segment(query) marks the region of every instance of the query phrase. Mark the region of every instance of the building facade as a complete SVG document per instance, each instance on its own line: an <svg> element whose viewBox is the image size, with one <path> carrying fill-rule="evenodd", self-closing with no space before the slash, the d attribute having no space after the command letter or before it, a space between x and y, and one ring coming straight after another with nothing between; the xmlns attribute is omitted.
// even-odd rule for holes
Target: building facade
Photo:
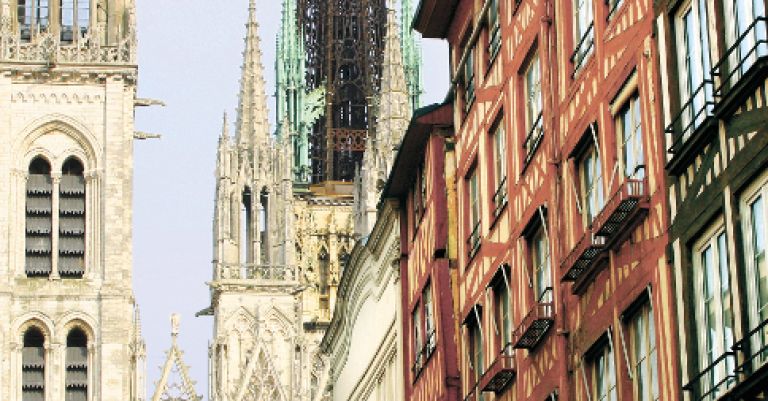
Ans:
<svg viewBox="0 0 768 401"><path fill-rule="evenodd" d="M400 245L402 255L400 265L403 319L402 329L404 346L402 373L405 389L405 400L437 400L454 401L459 399L460 389L455 315L454 284L457 277L455 236L449 235L455 228L456 217L451 206L455 197L455 162L453 158L453 116L451 103L445 103L416 110L403 140L391 174L383 195L384 199L395 199L400 212Z"/></svg>
<svg viewBox="0 0 768 401"><path fill-rule="evenodd" d="M688 400L746 400L766 397L766 347L768 320L766 313L768 268L765 257L767 226L765 201L768 184L768 136L766 132L766 63L767 59L765 2L759 1L708 1L672 2L656 3L655 14L661 68L664 72L662 83L663 93L667 180L671 221L669 254L673 271L677 322L675 329L680 350L680 380Z"/></svg>
<svg viewBox="0 0 768 401"><path fill-rule="evenodd" d="M132 174L135 106L151 103L136 97L137 74L135 6L132 0L86 0L63 2L37 2L18 0L1 0L0 5L0 135L5 145L0 160L0 175L3 203L0 232L4 240L0 246L0 366L0 399L12 401L23 400L144 400L144 349L132 287Z"/></svg>
<svg viewBox="0 0 768 401"><path fill-rule="evenodd" d="M457 288L458 351L462 399L587 400L610 399L681 399L673 285L666 254L668 222L658 46L654 39L653 9L650 1L422 1L414 25L426 37L445 38L449 43L454 123L456 128Z"/></svg>

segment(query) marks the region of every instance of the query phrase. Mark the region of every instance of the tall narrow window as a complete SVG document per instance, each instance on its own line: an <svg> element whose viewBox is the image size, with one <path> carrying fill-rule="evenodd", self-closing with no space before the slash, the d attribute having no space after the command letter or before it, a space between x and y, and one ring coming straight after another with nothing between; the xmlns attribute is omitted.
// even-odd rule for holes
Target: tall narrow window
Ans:
<svg viewBox="0 0 768 401"><path fill-rule="evenodd" d="M484 372L484 365L485 361L483 349L483 342L482 331L480 327L481 322L477 319L479 315L468 324L469 340L469 350L471 367L473 371L472 384L478 383Z"/></svg>
<svg viewBox="0 0 768 401"><path fill-rule="evenodd" d="M65 385L66 401L87 401L88 389L88 361L87 336L81 329L77 328L69 332L67 337Z"/></svg>
<svg viewBox="0 0 768 401"><path fill-rule="evenodd" d="M476 253L480 245L480 208L479 193L477 172L475 169L467 180L468 187L469 221L469 227L470 233L468 239L468 253L470 258Z"/></svg>
<svg viewBox="0 0 768 401"><path fill-rule="evenodd" d="M490 3L488 11L488 26L489 30L488 45L488 53L492 61L495 58L501 47L501 27L499 15L500 15L499 2L498 0L490 0Z"/></svg>
<svg viewBox="0 0 768 401"><path fill-rule="evenodd" d="M599 212L603 209L604 201L603 184L601 163L597 148L598 144L593 144L582 157L580 161L581 184L582 192L582 206L586 225L590 225Z"/></svg>
<svg viewBox="0 0 768 401"><path fill-rule="evenodd" d="M64 43L70 43L73 41L74 37L76 15L75 6L75 0L60 0L60 29L61 41Z"/></svg>
<svg viewBox="0 0 768 401"><path fill-rule="evenodd" d="M616 126L620 142L621 163L626 177L632 179L641 179L645 178L645 163L639 95L634 94L627 102L617 115Z"/></svg>
<svg viewBox="0 0 768 401"><path fill-rule="evenodd" d="M700 381L702 394L710 393L714 396L729 387L732 379L726 377L734 370L734 361L730 358L719 359L725 352L730 350L734 342L734 321L728 263L727 242L725 233L721 228L698 242L694 250L694 266L696 275L695 294L697 298L695 306L698 330L699 360L699 370L703 371L711 367Z"/></svg>
<svg viewBox="0 0 768 401"><path fill-rule="evenodd" d="M412 332L414 359L414 374L418 375L423 365L423 360L424 356L422 352L423 348L422 322L421 317L421 305L417 304L412 313Z"/></svg>
<svg viewBox="0 0 768 401"><path fill-rule="evenodd" d="M705 109L708 103L712 103L711 70L710 54L707 21L706 0L693 0L687 7L681 10L676 19L676 37L678 52L678 82L680 94L682 139L686 140L691 134L704 120L708 114Z"/></svg>
<svg viewBox="0 0 768 401"><path fill-rule="evenodd" d="M650 303L646 303L631 317L629 321L631 361L634 379L634 387L635 399L639 401L655 401L659 400L659 388L657 368L657 360L656 343L653 313Z"/></svg>
<svg viewBox="0 0 768 401"><path fill-rule="evenodd" d="M59 241L58 269L62 277L82 277L85 271L85 243L86 199L85 182L83 174L83 165L76 158L69 158L62 166L62 175L59 188Z"/></svg>
<svg viewBox="0 0 768 401"><path fill-rule="evenodd" d="M592 53L594 42L594 28L593 7L592 0L574 0L574 50L572 56L572 61L574 65L574 71L578 71L588 56Z"/></svg>
<svg viewBox="0 0 768 401"><path fill-rule="evenodd" d="M424 308L425 334L425 342L427 346L427 357L435 349L436 341L435 335L436 335L434 307L431 286L429 282L425 287L422 293L422 296Z"/></svg>
<svg viewBox="0 0 768 401"><path fill-rule="evenodd" d="M729 49L728 60L730 73L724 78L731 78L730 84L734 85L755 63L757 58L768 55L768 45L766 41L768 36L765 18L765 4L763 0L724 1L726 30L726 44Z"/></svg>
<svg viewBox="0 0 768 401"><path fill-rule="evenodd" d="M45 338L42 332L36 327L31 327L25 333L23 338L22 359L22 401L45 401L45 367L46 363L45 352Z"/></svg>
<svg viewBox="0 0 768 401"><path fill-rule="evenodd" d="M22 41L29 41L33 32L41 32L47 30L49 23L49 5L48 0L18 0L17 7L17 19L20 31Z"/></svg>
<svg viewBox="0 0 768 401"><path fill-rule="evenodd" d="M539 55L535 53L530 61L524 74L525 116L525 130L527 134L524 144L526 155L525 159L526 163L531 159L541 140L543 132L542 109L541 82L541 78Z"/></svg>
<svg viewBox="0 0 768 401"><path fill-rule="evenodd" d="M744 201L742 207L744 219L746 272L747 272L747 289L748 305L755 305L749 308L749 326L751 330L756 328L768 320L768 263L766 259L766 253L768 233L768 213L765 200L768 199L768 185L763 185L748 198ZM761 330L753 337L751 346L753 350L764 350L768 344L768 334L765 330ZM767 360L766 352L762 352L757 358L757 362L761 364Z"/></svg>
<svg viewBox="0 0 768 401"><path fill-rule="evenodd" d="M475 76L475 59L474 48L471 48L467 53L466 61L463 67L464 80L465 86L465 112L467 112L474 101L475 97L475 84L474 80Z"/></svg>
<svg viewBox="0 0 768 401"><path fill-rule="evenodd" d="M596 401L617 401L616 374L614 356L612 350L612 346L609 341L602 347L594 357L592 366L593 370L593 395L592 399Z"/></svg>
<svg viewBox="0 0 768 401"><path fill-rule="evenodd" d="M253 256L253 241L252 234L254 229L252 220L253 198L252 192L250 188L246 186L243 191L242 196L241 203L239 207L240 211L239 215L238 228L240 259L241 263L246 264L254 263ZM258 224L263 224L260 220Z"/></svg>
<svg viewBox="0 0 768 401"><path fill-rule="evenodd" d="M511 333L512 335L509 286L506 273L502 281L496 283L493 289L495 312L494 319L499 341L500 349L504 349L507 345L511 343ZM502 267L502 269L506 269L506 267Z"/></svg>
<svg viewBox="0 0 768 401"><path fill-rule="evenodd" d="M536 302L548 303L552 301L552 275L548 240L543 226L535 232L530 241L531 251L531 260L533 265L535 298ZM542 220L542 225L546 224Z"/></svg>
<svg viewBox="0 0 768 401"><path fill-rule="evenodd" d="M76 17L77 25L77 29L78 33L81 37L88 33L90 22L91 13L90 2L92 0L77 0L77 13Z"/></svg>
<svg viewBox="0 0 768 401"><path fill-rule="evenodd" d="M52 265L52 184L50 172L51 168L49 163L41 157L37 157L30 163L26 186L26 234L25 249L26 255L25 272L27 276L47 276L51 273Z"/></svg>
<svg viewBox="0 0 768 401"><path fill-rule="evenodd" d="M499 120L496 125L493 135L493 145L494 163L493 168L496 184L496 188L493 200L494 204L494 217L498 216L507 202L507 170L506 137L503 120Z"/></svg>
<svg viewBox="0 0 768 401"><path fill-rule="evenodd" d="M265 188L261 193L260 198L260 209L259 223L261 250L261 263L266 264L270 263L270 257L271 247L269 234L270 228L269 215L270 217L269 202L269 195Z"/></svg>

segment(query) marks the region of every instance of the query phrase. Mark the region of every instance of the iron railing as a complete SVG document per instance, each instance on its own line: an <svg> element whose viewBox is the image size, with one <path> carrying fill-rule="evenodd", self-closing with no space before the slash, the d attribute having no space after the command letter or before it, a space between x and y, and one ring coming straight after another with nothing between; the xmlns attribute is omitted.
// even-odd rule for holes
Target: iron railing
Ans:
<svg viewBox="0 0 768 401"><path fill-rule="evenodd" d="M506 205L508 201L507 194L507 177L505 176L501 181L496 191L493 196L494 208L494 218L498 217L501 213L502 210Z"/></svg>
<svg viewBox="0 0 768 401"><path fill-rule="evenodd" d="M540 110L536 119L535 119L526 136L524 144L524 147L526 151L525 164L529 163L532 158L542 139L543 135L543 114Z"/></svg>
<svg viewBox="0 0 768 401"><path fill-rule="evenodd" d="M505 389L515 377L516 373L515 352L511 342L505 345L497 355L495 359L484 373L480 379L479 384L481 391L498 393Z"/></svg>
<svg viewBox="0 0 768 401"><path fill-rule="evenodd" d="M576 46L570 58L571 61L574 65L574 76L583 65L584 62L592 52L594 45L594 22L591 22L582 36Z"/></svg>
<svg viewBox="0 0 768 401"><path fill-rule="evenodd" d="M622 233L626 231L626 225L632 221L635 216L635 213L642 209L647 209L648 198L647 187L645 180L627 178L612 196L605 205L603 209L594 219L593 224L596 235L606 237L606 247Z"/></svg>
<svg viewBox="0 0 768 401"><path fill-rule="evenodd" d="M481 242L480 231L480 222L478 221L474 226L467 240L468 248L468 257L471 259L476 254L480 247Z"/></svg>
<svg viewBox="0 0 768 401"><path fill-rule="evenodd" d="M584 234L580 240L564 260L560 268L565 271L562 281L578 281L589 274L591 270L595 266L597 261L603 253L606 242L605 237L595 235L590 227Z"/></svg>
<svg viewBox="0 0 768 401"><path fill-rule="evenodd" d="M719 77L719 85L715 88L714 95L718 98L722 98L726 92L736 86L741 78L757 61L760 58L768 55L768 40L766 37L768 34L768 24L765 16L758 16L754 20L726 51L719 61L712 69L712 75ZM742 48L744 41L750 39L754 41L750 48L746 49Z"/></svg>
<svg viewBox="0 0 768 401"><path fill-rule="evenodd" d="M527 315L522 320L520 324L513 333L513 347L518 348L533 349L538 345L554 322L554 313L553 292L552 287L547 287Z"/></svg>
<svg viewBox="0 0 768 401"><path fill-rule="evenodd" d="M697 374L683 387L684 390L692 393L692 401L714 401L727 392L731 391L741 384L750 380L752 375L768 362L768 318L749 332L740 340Z"/></svg>
<svg viewBox="0 0 768 401"><path fill-rule="evenodd" d="M687 102L683 105L678 113L664 131L672 137L672 146L668 149L669 153L676 154L680 153L685 143L692 138L699 134L698 129L706 125L707 120L714 116L713 81L707 78L691 95Z"/></svg>

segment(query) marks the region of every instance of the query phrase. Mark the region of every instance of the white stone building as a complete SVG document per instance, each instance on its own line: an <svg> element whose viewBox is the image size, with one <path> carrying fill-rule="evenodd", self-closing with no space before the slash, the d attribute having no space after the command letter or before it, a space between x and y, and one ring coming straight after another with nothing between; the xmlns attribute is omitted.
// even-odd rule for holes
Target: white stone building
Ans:
<svg viewBox="0 0 768 401"><path fill-rule="evenodd" d="M144 350L132 288L132 174L135 106L150 103L136 98L137 75L134 0L103 0L45 1L0 0L0 143L4 144L0 153L0 247L0 401L107 401L144 400Z"/></svg>

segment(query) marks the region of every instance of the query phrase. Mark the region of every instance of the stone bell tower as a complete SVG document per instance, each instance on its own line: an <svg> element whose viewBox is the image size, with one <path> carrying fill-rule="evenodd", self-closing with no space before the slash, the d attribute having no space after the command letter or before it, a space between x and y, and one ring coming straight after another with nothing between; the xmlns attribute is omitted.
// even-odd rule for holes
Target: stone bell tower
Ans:
<svg viewBox="0 0 768 401"><path fill-rule="evenodd" d="M109 401L144 400L144 349L132 288L132 205L134 106L152 103L135 97L137 81L135 7L133 0L81 0L59 1L0 0L0 141L3 145L0 157L0 248L0 399L9 401L34 400Z"/></svg>

